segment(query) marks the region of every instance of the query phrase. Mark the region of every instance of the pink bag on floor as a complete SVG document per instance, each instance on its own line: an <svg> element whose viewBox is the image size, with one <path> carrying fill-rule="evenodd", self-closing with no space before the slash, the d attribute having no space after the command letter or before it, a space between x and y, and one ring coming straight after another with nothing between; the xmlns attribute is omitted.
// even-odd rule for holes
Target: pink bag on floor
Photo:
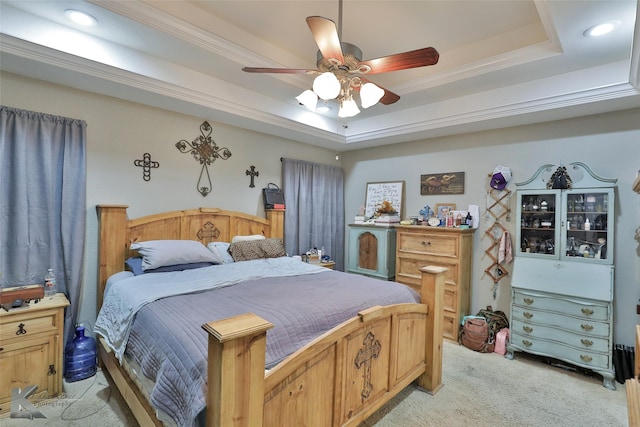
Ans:
<svg viewBox="0 0 640 427"><path fill-rule="evenodd" d="M509 337L509 328L503 328L496 334L494 352L502 355L506 355L506 343Z"/></svg>

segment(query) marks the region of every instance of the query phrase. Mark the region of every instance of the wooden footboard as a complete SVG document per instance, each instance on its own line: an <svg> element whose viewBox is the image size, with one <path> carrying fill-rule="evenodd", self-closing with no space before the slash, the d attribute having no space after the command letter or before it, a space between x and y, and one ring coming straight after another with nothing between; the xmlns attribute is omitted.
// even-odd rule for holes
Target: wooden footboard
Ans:
<svg viewBox="0 0 640 427"><path fill-rule="evenodd" d="M442 331L441 316L445 269L437 267L424 267L422 271L422 304L402 304L368 309L302 348L265 375L262 370L264 366L266 331L273 325L257 316L250 314L205 324L203 328L209 333L209 391L207 409L208 426L265 426L284 425L353 426L365 419L413 381L429 392L436 393L441 386L442 360Z"/></svg>

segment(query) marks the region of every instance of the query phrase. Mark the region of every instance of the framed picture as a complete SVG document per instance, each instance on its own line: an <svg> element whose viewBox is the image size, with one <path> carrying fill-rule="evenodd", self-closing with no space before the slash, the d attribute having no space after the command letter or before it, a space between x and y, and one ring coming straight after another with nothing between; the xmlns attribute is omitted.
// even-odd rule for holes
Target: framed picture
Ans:
<svg viewBox="0 0 640 427"><path fill-rule="evenodd" d="M446 218L447 214L456 210L456 204L454 203L441 203L439 204L435 204L435 210L434 210L436 214L439 218Z"/></svg>
<svg viewBox="0 0 640 427"><path fill-rule="evenodd" d="M421 175L420 186L421 195L431 195L454 194L464 194L464 188L465 172L448 172L446 173L436 173Z"/></svg>
<svg viewBox="0 0 640 427"><path fill-rule="evenodd" d="M404 181L391 181L387 182L367 182L365 201L365 215L369 218L374 214L383 201L388 201L396 211L399 217L402 218L404 199Z"/></svg>

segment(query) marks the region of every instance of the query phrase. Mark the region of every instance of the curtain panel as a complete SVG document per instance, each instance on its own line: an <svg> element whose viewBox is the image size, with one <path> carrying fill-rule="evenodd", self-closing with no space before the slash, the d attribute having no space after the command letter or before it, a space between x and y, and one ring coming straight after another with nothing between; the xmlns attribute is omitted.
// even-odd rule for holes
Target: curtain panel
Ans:
<svg viewBox="0 0 640 427"><path fill-rule="evenodd" d="M326 252L336 263L336 270L344 271L344 194L343 190L344 174L342 168L304 161L284 158L282 162L283 178L283 189L286 207L284 231L285 248L290 255L301 254L314 247L320 249L324 247Z"/></svg>
<svg viewBox="0 0 640 427"><path fill-rule="evenodd" d="M78 310L82 282L86 215L86 121L0 106L0 286L5 287L43 283L48 268L53 268L56 276L57 290L66 294L71 304L65 314L65 342L72 338Z"/></svg>

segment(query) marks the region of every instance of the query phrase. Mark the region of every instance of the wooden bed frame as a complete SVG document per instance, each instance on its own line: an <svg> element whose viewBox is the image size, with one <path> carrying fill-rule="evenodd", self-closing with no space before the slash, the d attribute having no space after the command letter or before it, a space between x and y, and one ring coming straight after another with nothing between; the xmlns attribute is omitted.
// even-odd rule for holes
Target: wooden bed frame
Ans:
<svg viewBox="0 0 640 427"><path fill-rule="evenodd" d="M356 426L412 382L428 392L435 393L441 388L442 366L442 313L445 267L426 266L422 269L421 304L401 304L367 309L303 347L265 374L266 331L272 327L271 323L251 313L201 325L209 333L208 366L207 426L221 427L297 425L330 426ZM214 208L205 208L169 212L128 220L124 205L98 205L99 239L98 310L101 306L107 277L124 269L124 260L133 254L128 247L135 241L162 239L187 239L200 241L204 244L214 241L229 242L234 235L262 234L267 237L283 237L284 210L268 210L265 218ZM161 425L146 398L119 363L110 349L100 339L98 351L100 359L141 426Z"/></svg>

